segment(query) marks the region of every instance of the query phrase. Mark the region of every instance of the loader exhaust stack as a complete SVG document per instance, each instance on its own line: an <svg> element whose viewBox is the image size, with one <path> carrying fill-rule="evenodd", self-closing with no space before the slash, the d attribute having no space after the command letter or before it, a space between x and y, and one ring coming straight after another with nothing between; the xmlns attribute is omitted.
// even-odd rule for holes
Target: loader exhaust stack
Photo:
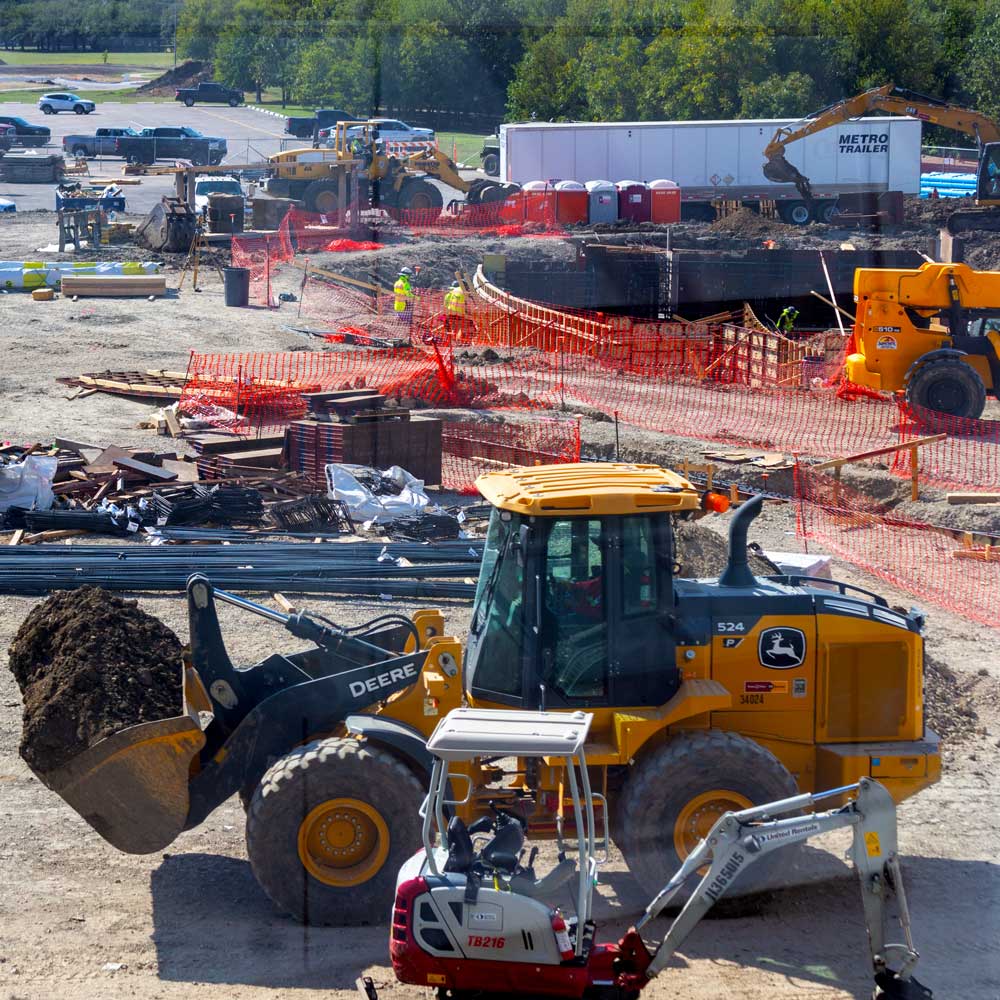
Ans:
<svg viewBox="0 0 1000 1000"><path fill-rule="evenodd" d="M756 578L749 567L747 552L748 527L761 511L764 500L763 495L758 495L745 503L738 509L730 525L729 540L729 560L725 570L718 580L721 587L752 587L756 582Z"/></svg>

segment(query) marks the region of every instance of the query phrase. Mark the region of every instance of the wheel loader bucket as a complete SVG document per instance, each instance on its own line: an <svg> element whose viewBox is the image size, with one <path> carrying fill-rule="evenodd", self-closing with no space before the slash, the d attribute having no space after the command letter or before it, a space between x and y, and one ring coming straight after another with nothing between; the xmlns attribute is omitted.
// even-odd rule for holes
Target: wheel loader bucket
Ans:
<svg viewBox="0 0 1000 1000"><path fill-rule="evenodd" d="M164 720L139 724L120 730L77 755L62 767L38 776L43 782L61 797L105 839L117 849L130 854L154 853L168 846L184 828L189 808L188 784L192 762L206 742L198 712L210 711L210 703L197 671L186 666L184 676L184 714Z"/></svg>

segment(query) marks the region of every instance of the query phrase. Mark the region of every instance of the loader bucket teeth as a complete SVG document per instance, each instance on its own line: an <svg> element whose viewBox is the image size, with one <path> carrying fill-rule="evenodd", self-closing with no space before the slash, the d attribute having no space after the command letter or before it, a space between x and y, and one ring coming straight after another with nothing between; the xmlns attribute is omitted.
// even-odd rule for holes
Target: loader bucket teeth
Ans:
<svg viewBox="0 0 1000 1000"><path fill-rule="evenodd" d="M38 776L88 822L111 845L127 854L148 854L164 849L184 830L189 808L188 784L192 760L206 743L197 712L209 703L196 672L188 667L185 673L184 693L185 715L128 727L96 743L62 767Z"/></svg>

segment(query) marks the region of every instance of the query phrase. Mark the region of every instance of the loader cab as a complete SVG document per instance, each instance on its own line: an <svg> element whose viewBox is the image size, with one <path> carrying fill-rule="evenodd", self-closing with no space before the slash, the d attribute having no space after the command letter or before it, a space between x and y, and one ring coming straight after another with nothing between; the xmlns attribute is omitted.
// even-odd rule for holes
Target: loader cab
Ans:
<svg viewBox="0 0 1000 1000"><path fill-rule="evenodd" d="M506 499L493 510L477 590L465 667L467 694L475 703L503 704L531 709L589 708L613 705L652 706L667 702L681 683L675 662L672 512L697 508L701 497L681 478L658 468L672 481L646 483L637 495L623 497L622 492L575 498L556 493L571 477L550 484L554 494L535 489L524 513L507 509ZM577 465L576 469L596 468L594 490L612 489L616 478L648 478L650 466ZM489 497L502 495L521 470L481 477L479 487ZM522 471L536 478L543 474L541 468ZM507 485L495 492L496 481L503 478Z"/></svg>

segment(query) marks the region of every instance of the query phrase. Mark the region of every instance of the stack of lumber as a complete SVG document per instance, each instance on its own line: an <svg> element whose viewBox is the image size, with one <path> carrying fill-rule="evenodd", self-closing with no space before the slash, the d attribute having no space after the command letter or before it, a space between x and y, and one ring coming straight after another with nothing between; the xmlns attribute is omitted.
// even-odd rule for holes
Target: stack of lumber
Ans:
<svg viewBox="0 0 1000 1000"><path fill-rule="evenodd" d="M8 183L56 183L62 180L65 168L65 162L62 154L53 154L41 155L21 153L6 153L0 157L0 179Z"/></svg>
<svg viewBox="0 0 1000 1000"><path fill-rule="evenodd" d="M152 296L163 296L166 292L166 279L164 275L148 274L144 275L78 275L62 277L61 288L63 296L103 297Z"/></svg>

